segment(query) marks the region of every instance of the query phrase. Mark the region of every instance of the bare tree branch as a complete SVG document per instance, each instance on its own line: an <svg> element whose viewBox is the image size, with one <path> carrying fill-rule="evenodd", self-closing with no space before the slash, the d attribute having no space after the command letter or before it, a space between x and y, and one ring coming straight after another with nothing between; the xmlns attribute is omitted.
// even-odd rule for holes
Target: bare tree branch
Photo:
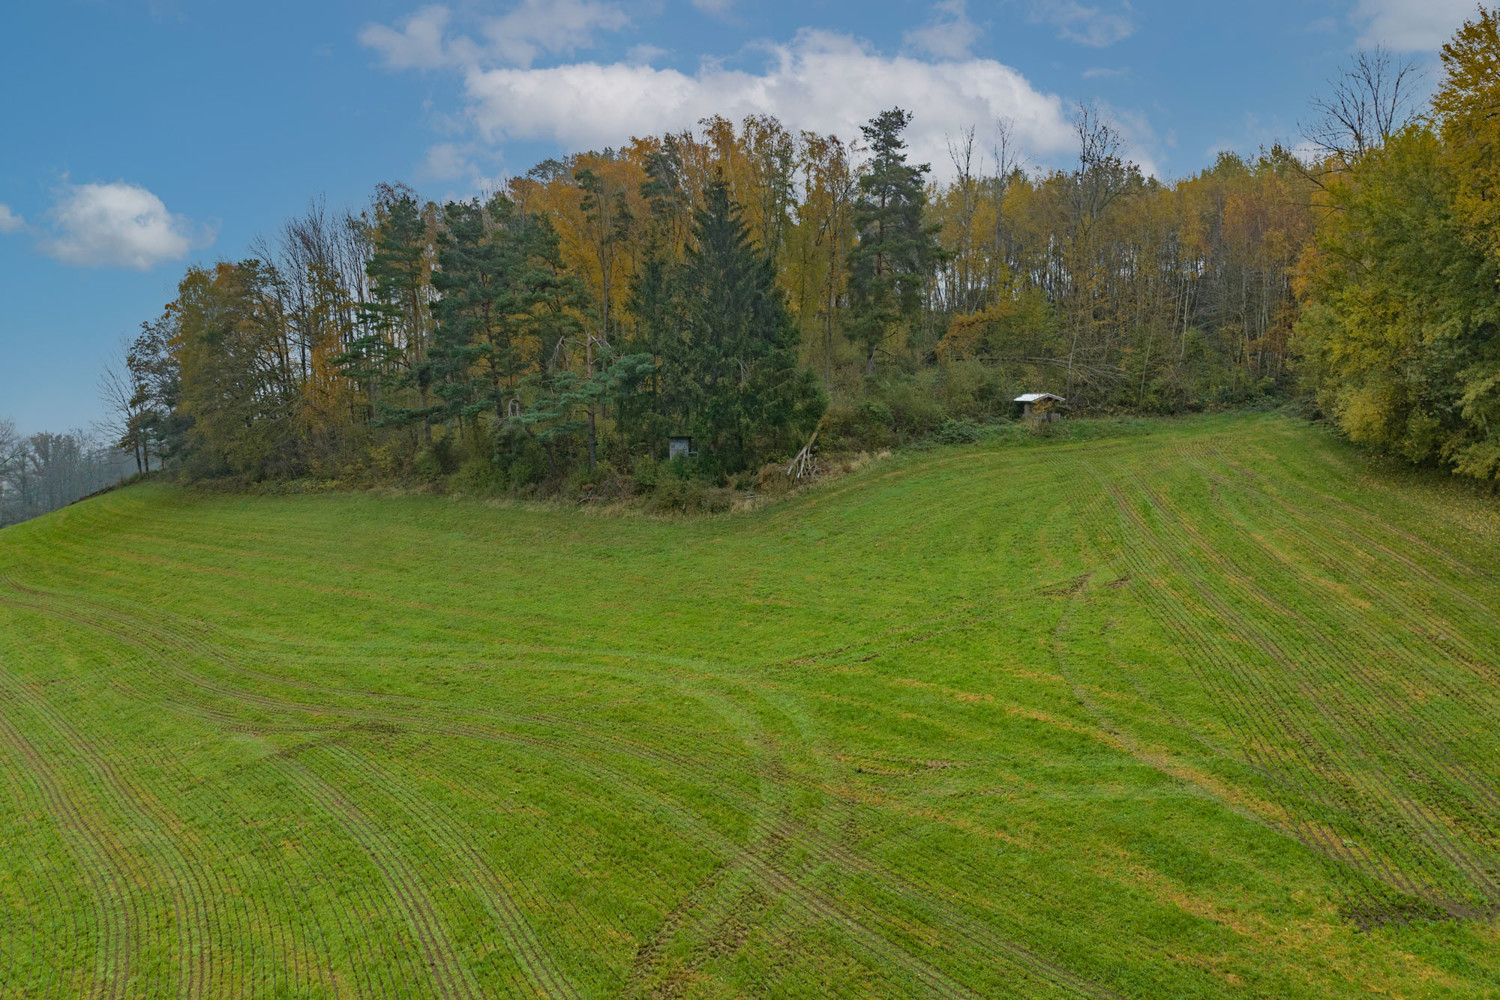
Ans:
<svg viewBox="0 0 1500 1000"><path fill-rule="evenodd" d="M1414 108L1415 90L1422 77L1413 60L1395 57L1387 48L1379 47L1371 51L1361 52L1329 84L1329 93L1309 102L1316 119L1301 126L1304 137L1330 157L1348 166L1385 143L1411 119Z"/></svg>

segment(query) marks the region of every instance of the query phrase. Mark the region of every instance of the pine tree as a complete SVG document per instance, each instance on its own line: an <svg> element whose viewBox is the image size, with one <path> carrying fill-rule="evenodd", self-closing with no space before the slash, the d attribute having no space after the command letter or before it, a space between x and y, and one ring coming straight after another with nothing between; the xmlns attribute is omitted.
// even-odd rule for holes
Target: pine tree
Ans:
<svg viewBox="0 0 1500 1000"><path fill-rule="evenodd" d="M909 331L920 313L923 284L944 255L937 241L938 227L924 224L926 197L923 179L931 165L908 165L901 135L911 120L911 114L896 107L877 116L861 128L874 156L859 183L860 195L853 214L859 242L848 255L852 315L847 334L866 348L866 373L872 373L880 346L903 330Z"/></svg>
<svg viewBox="0 0 1500 1000"><path fill-rule="evenodd" d="M431 276L429 226L415 197L403 189L381 189L387 196L378 224L373 227L372 254L365 268L370 287L370 301L362 305L358 318L364 330L335 361L346 373L367 388L372 416L393 423L428 422L432 412L428 358L431 347ZM393 396L384 399L381 390L387 383L390 389L417 388L418 406L404 406Z"/></svg>
<svg viewBox="0 0 1500 1000"><path fill-rule="evenodd" d="M578 328L575 315L583 300L577 279L567 273L560 256L556 234L546 217L523 213L505 196L497 195L482 206L478 201L446 205L444 232L432 285L442 295L436 306L437 331L430 359L431 378L444 419L474 420L487 411L503 422L519 399L522 379L540 369L542 358Z"/></svg>
<svg viewBox="0 0 1500 1000"><path fill-rule="evenodd" d="M821 417L824 401L811 372L798 366L797 331L775 281L774 267L751 241L739 210L721 177L708 187L704 207L695 213L692 245L682 265L671 269L657 257L649 258L637 281L633 303L640 326L637 343L656 357L658 363L631 387L649 397L652 418L644 422L657 434L689 434L694 438L705 466L727 474L750 468L767 457L788 451ZM625 400L622 418L640 413L639 400Z"/></svg>

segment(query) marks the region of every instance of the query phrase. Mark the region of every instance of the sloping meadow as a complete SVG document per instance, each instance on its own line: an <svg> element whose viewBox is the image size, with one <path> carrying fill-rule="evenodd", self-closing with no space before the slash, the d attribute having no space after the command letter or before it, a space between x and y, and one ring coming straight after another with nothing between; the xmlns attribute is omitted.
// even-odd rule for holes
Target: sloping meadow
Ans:
<svg viewBox="0 0 1500 1000"><path fill-rule="evenodd" d="M1242 997L1482 996L1500 993L1500 582L1500 522L1491 503L1422 476L1389 477L1315 429L1272 416L1167 421L1133 437L961 447L899 456L757 513L697 518L606 516L419 496L224 497L150 485L106 495L0 534L0 995L8 997L825 997Z"/></svg>

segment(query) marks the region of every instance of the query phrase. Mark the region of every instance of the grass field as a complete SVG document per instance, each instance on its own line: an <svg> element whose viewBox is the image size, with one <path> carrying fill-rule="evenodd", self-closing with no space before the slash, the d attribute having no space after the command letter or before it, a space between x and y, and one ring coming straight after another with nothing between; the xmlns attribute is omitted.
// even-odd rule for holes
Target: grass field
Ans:
<svg viewBox="0 0 1500 1000"><path fill-rule="evenodd" d="M1097 428L1087 440L982 445L899 456L757 513L675 520L524 508L445 498L360 495L231 498L150 485L113 493L0 533L0 997L24 997L1236 997L1500 997L1500 508L1458 487L1377 469L1323 433L1282 417L1240 416Z"/></svg>

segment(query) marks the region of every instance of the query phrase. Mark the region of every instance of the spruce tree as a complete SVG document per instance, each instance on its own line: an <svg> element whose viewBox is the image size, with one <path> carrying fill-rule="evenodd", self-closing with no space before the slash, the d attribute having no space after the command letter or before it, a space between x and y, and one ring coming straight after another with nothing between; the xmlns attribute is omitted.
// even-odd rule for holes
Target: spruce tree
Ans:
<svg viewBox="0 0 1500 1000"><path fill-rule="evenodd" d="M443 418L465 420L477 426L478 415L489 412L501 423L509 417L510 404L522 395L522 379L537 369L543 354L578 329L573 315L583 302L577 279L565 272L555 231L545 216L523 213L506 197L498 194L482 206L478 201L446 205L443 236L432 284L441 296L435 307L437 329L429 363L431 379Z"/></svg>
<svg viewBox="0 0 1500 1000"><path fill-rule="evenodd" d="M860 193L853 216L859 240L848 256L851 314L848 335L866 349L866 374L873 373L876 356L882 344L903 330L910 330L920 313L924 282L944 254L937 241L938 226L924 224L926 197L923 179L931 165L908 165L902 134L913 116L897 107L875 117L861 129L874 155L865 174L859 180Z"/></svg>
<svg viewBox="0 0 1500 1000"><path fill-rule="evenodd" d="M432 413L427 358L431 345L428 223L414 196L397 191L376 226L371 227L371 257L366 267L371 299L360 307L358 318L363 331L351 341L345 352L335 360L346 373L368 388L372 417L393 423L429 422ZM416 387L418 406L402 406L396 395L381 392L385 382L392 389Z"/></svg>
<svg viewBox="0 0 1500 1000"><path fill-rule="evenodd" d="M693 245L680 266L671 269L654 257L643 270L635 290L634 305L640 326L637 343L659 359L645 381L634 385L650 399L653 418L645 422L656 435L687 434L693 436L703 464L716 472L735 473L793 448L821 416L824 402L812 373L798 365L796 329L775 281L774 269L754 245L722 178L709 185L704 207L694 214ZM622 415L637 413L639 400L626 400Z"/></svg>

